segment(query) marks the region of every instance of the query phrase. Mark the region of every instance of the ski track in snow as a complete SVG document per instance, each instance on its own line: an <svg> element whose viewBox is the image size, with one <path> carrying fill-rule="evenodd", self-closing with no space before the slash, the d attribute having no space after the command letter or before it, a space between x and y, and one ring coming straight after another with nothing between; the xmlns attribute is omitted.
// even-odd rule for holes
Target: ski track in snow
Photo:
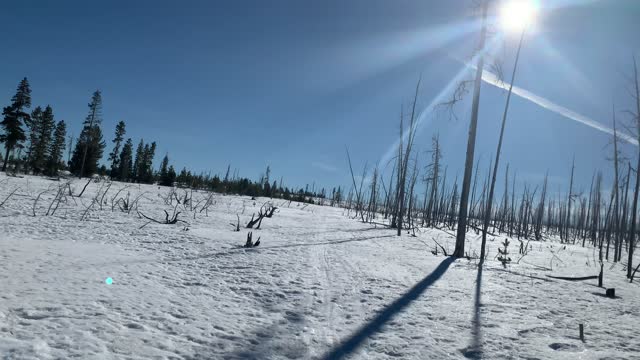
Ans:
<svg viewBox="0 0 640 360"><path fill-rule="evenodd" d="M347 218L343 209L273 200L280 209L253 234L262 238L260 248L242 249L249 228L235 233L229 223L236 223L236 212L245 224L267 199L217 195L207 215L184 210L181 216L190 226L150 224L140 229L147 221L135 215L111 210L110 197L126 184L114 183L103 206L90 211L87 221L78 221L101 184L91 183L82 198L62 204L54 216L44 216L59 183L36 177L8 178L0 174L0 202L16 187L20 188L0 210L0 357L13 359L320 359L355 333L437 268L445 258L432 255L433 238L451 250L455 240L443 230L422 230L416 238ZM482 275L478 338L485 358L498 359L640 359L640 287L626 282L622 264L605 264L605 286L616 288L618 299L604 298L594 282L569 282L546 278L546 274L576 276L598 274L593 249L531 241L532 251L519 263L504 268L492 259L502 238L488 243L489 259ZM464 358L473 355L476 271L475 261L456 260L439 279L365 341L349 358L396 359ZM139 209L148 216L163 218L162 210L172 211L161 199L170 189L156 186L128 185L132 197L144 192ZM32 216L33 199L47 187L36 208L37 217ZM585 323L585 344L578 339L578 323ZM480 247L474 234L468 244L470 253ZM509 249L515 262L518 244L515 239ZM78 192L85 182L74 180L73 186ZM205 192L194 192L194 199L205 198ZM106 277L113 277L113 285L105 285ZM550 263L553 251L560 260ZM554 267L546 272L539 267Z"/></svg>

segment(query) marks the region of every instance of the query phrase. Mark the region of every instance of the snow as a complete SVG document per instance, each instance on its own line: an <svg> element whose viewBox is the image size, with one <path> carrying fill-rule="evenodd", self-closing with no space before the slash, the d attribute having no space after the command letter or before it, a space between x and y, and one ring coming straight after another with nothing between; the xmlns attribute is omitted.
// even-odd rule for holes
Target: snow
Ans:
<svg viewBox="0 0 640 360"><path fill-rule="evenodd" d="M86 208L104 183L91 183L81 198L67 199L52 216L44 216L61 183L37 177L8 178L0 174L0 202L18 188L0 209L0 354L6 359L294 359L337 358L343 355L367 359L422 359L474 357L480 348L485 358L567 359L640 359L640 287L626 281L622 264L605 263L605 286L616 288L617 299L607 299L596 281L569 282L546 277L598 275L597 255L592 248L531 241L531 252L518 263L518 241L513 239L509 249L514 262L505 269L494 257L502 237L489 242L489 259L479 274L476 261L432 255L435 239L451 251L455 240L446 230L423 229L414 237L350 219L343 209L273 200L278 209L272 218L266 218L253 238L261 237L261 246L250 249L242 248L249 230L242 227L267 199L213 195L214 204L203 213L179 207L180 219L189 222L170 225L150 223L136 214L111 209L111 197L123 187L128 186L119 196L141 196L138 209L149 217L164 219L163 210L174 211L163 199L171 190L165 187L112 183L102 209L95 203L81 222ZM479 251L478 235L469 233L469 252ZM86 182L73 179L72 187L77 195ZM207 192L193 192L194 201L208 198ZM241 217L241 232L233 231L237 213ZM580 322L585 326L585 343L578 338ZM34 198L49 188L39 199L33 216Z"/></svg>

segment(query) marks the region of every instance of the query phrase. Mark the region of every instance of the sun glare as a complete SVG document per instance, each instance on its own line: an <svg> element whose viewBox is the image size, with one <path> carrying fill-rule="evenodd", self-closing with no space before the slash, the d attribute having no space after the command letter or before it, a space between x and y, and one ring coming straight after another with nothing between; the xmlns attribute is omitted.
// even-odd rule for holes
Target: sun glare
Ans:
<svg viewBox="0 0 640 360"><path fill-rule="evenodd" d="M502 6L500 12L500 21L503 28L508 31L518 31L532 24L535 20L538 9L537 1L533 0L507 0Z"/></svg>

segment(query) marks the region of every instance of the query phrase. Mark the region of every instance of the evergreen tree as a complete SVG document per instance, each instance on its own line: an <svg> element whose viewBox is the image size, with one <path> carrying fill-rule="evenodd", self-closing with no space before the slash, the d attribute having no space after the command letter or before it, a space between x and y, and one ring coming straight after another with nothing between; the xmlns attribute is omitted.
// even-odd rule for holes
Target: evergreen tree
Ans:
<svg viewBox="0 0 640 360"><path fill-rule="evenodd" d="M133 175L133 144L131 138L128 138L123 148L118 163L119 167L118 172L118 179L122 181L128 181L132 179Z"/></svg>
<svg viewBox="0 0 640 360"><path fill-rule="evenodd" d="M159 185L166 186L171 186L167 183L168 171L169 161L168 154L166 154L161 163L159 171Z"/></svg>
<svg viewBox="0 0 640 360"><path fill-rule="evenodd" d="M91 103L88 104L89 112L84 122L84 126L76 144L70 165L70 171L80 177L95 174L98 170L98 162L102 157L105 146L100 125L102 120L101 111L102 105L101 92L98 90L93 94Z"/></svg>
<svg viewBox="0 0 640 360"><path fill-rule="evenodd" d="M173 186L176 180L176 172L173 166L171 164L168 169L167 174L166 181L168 185L165 186Z"/></svg>
<svg viewBox="0 0 640 360"><path fill-rule="evenodd" d="M30 164L38 142L38 136L40 133L40 128L42 124L42 118L43 112L41 107L37 106L31 113L30 118L24 123L29 130L29 144L27 150L27 159Z"/></svg>
<svg viewBox="0 0 640 360"><path fill-rule="evenodd" d="M66 129L66 125L63 119L57 123L55 128L54 133L51 144L48 150L47 167L47 174L51 176L56 175L60 166L61 168L62 157L65 147Z"/></svg>
<svg viewBox="0 0 640 360"><path fill-rule="evenodd" d="M333 199L335 203L336 203L339 207L342 200L342 192L341 187L338 187L338 188L334 194L334 195Z"/></svg>
<svg viewBox="0 0 640 360"><path fill-rule="evenodd" d="M110 172L111 178L118 179L120 149L123 138L126 132L125 127L125 123L121 120L117 125L115 131L115 137L112 141L114 145L113 149L109 156L109 162L111 163Z"/></svg>
<svg viewBox="0 0 640 360"><path fill-rule="evenodd" d="M189 181L190 175L190 174L184 166L180 173L177 177L176 180L179 184L183 185L187 185Z"/></svg>
<svg viewBox="0 0 640 360"><path fill-rule="evenodd" d="M163 159L160 167L159 176L159 184L163 186L173 186L176 179L176 174L173 166L169 166L169 159L167 154Z"/></svg>
<svg viewBox="0 0 640 360"><path fill-rule="evenodd" d="M143 139L141 139L136 150L135 160L133 167L133 180L137 182L141 181L143 175L144 153L144 143Z"/></svg>
<svg viewBox="0 0 640 360"><path fill-rule="evenodd" d="M30 144L28 154L29 164L35 175L45 171L47 164L48 156L48 151L51 145L52 137L52 133L55 126L54 116L51 106L47 106L43 112L40 107L37 107L32 114L30 122Z"/></svg>
<svg viewBox="0 0 640 360"><path fill-rule="evenodd" d="M147 183L153 183L154 179L153 168L153 159L155 155L156 143L153 141L149 147L148 143L145 147L143 161L143 175L142 182Z"/></svg>
<svg viewBox="0 0 640 360"><path fill-rule="evenodd" d="M0 124L4 130L4 134L0 135L0 142L4 143L5 153L2 171L6 171L6 168L10 153L15 147L22 148L21 143L26 140L25 132L22 127L22 123L28 123L30 118L29 114L23 111L31 106L31 91L26 76L20 83L15 94L12 99L12 104L3 109L3 113L4 119Z"/></svg>

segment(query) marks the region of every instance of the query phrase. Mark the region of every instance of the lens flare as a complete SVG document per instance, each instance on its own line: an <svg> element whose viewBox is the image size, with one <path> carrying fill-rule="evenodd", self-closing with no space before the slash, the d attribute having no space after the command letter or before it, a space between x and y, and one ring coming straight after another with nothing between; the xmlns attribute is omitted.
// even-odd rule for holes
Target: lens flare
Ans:
<svg viewBox="0 0 640 360"><path fill-rule="evenodd" d="M503 4L500 10L500 22L502 27L507 31L518 31L530 25L535 21L538 11L539 5L537 1L533 0L509 0Z"/></svg>

